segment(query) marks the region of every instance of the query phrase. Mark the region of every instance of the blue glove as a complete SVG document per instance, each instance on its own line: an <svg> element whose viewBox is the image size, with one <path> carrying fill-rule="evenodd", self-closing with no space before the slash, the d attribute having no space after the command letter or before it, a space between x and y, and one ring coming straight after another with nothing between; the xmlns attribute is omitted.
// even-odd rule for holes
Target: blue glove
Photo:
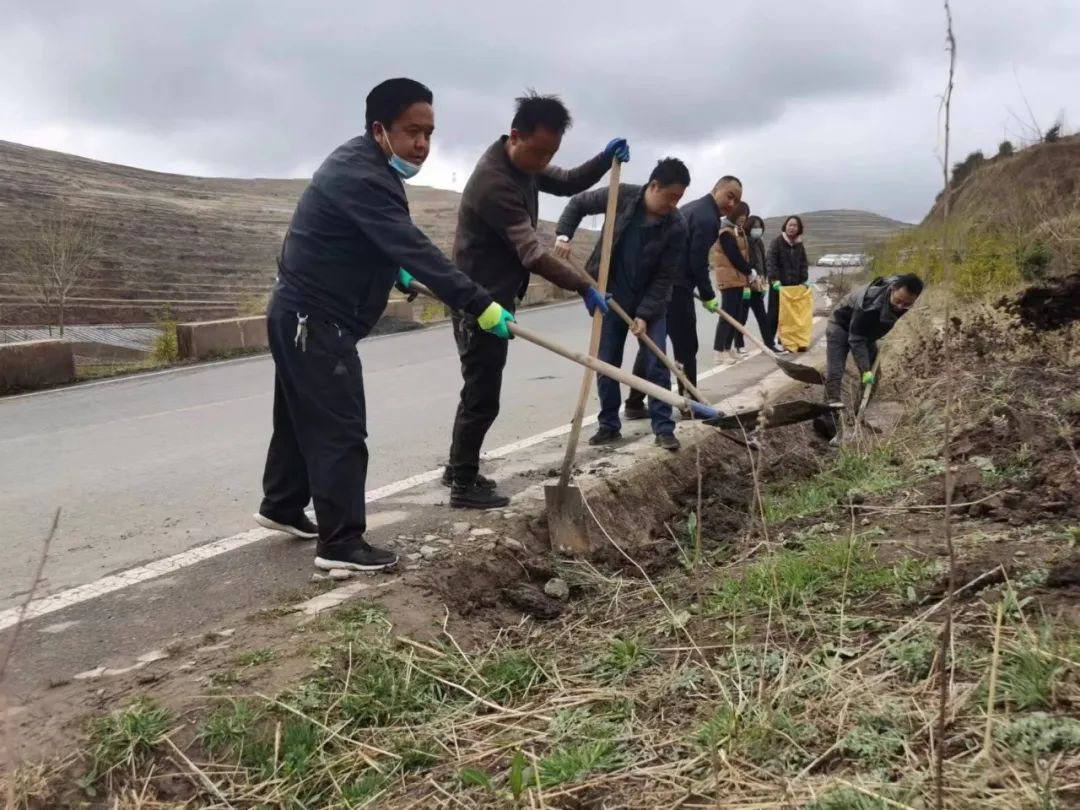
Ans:
<svg viewBox="0 0 1080 810"><path fill-rule="evenodd" d="M604 150L604 155L609 161L614 157L618 159L620 163L627 163L630 159L630 150L629 145L626 139L620 137L612 140L608 143Z"/></svg>
<svg viewBox="0 0 1080 810"><path fill-rule="evenodd" d="M604 295L599 292L596 288L590 287L582 296L585 305L590 316L593 316L598 308L605 316L609 311L607 300L611 297L610 294Z"/></svg>

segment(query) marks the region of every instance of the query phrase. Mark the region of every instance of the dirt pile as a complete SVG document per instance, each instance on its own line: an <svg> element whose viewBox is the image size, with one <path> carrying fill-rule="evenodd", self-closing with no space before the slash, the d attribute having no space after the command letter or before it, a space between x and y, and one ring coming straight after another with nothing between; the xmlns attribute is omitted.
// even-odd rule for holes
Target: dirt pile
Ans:
<svg viewBox="0 0 1080 810"><path fill-rule="evenodd" d="M1012 298L1004 298L998 303L998 307L1017 316L1026 327L1036 330L1055 330L1065 328L1080 319L1080 274L1074 274L1064 279L1055 280L1044 285L1031 286Z"/></svg>

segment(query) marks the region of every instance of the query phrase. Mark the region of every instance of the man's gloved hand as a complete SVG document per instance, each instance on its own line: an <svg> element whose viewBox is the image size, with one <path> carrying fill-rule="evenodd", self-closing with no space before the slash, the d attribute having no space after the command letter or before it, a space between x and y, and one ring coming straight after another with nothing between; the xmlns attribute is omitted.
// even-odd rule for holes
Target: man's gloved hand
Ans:
<svg viewBox="0 0 1080 810"><path fill-rule="evenodd" d="M582 296L585 305L590 316L593 316L598 308L602 314L606 315L610 311L606 300L610 298L610 294L605 295L600 293L596 288L590 287Z"/></svg>
<svg viewBox="0 0 1080 810"><path fill-rule="evenodd" d="M395 288L405 294L407 302L411 302L417 297L418 293L410 287L411 283L415 280L413 275L403 268L399 268L398 277L394 284Z"/></svg>
<svg viewBox="0 0 1080 810"><path fill-rule="evenodd" d="M863 385L873 385L876 379L874 373L871 371L867 371L862 374L861 379Z"/></svg>
<svg viewBox="0 0 1080 810"><path fill-rule="evenodd" d="M742 300L751 300L751 287L742 287Z"/></svg>
<svg viewBox="0 0 1080 810"><path fill-rule="evenodd" d="M630 150L628 142L625 138L618 137L610 141L604 149L604 155L610 161L613 157L618 159L620 163L627 163L630 159Z"/></svg>
<svg viewBox="0 0 1080 810"><path fill-rule="evenodd" d="M709 312L715 314L718 310L719 306L718 301L715 297L708 300L702 300L702 304L705 309Z"/></svg>
<svg viewBox="0 0 1080 810"><path fill-rule="evenodd" d="M508 328L508 323L516 321L514 315L494 301L477 318L478 325L486 332L502 339L514 339Z"/></svg>

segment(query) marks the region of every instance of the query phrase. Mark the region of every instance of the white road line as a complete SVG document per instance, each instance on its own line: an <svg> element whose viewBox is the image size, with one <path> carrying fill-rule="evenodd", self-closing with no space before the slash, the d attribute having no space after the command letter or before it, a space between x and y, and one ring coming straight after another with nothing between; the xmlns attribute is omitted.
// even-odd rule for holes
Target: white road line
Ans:
<svg viewBox="0 0 1080 810"><path fill-rule="evenodd" d="M32 601L27 607L23 620L29 621L173 572L269 538L277 533L259 528L208 543L153 562L102 578L94 582L72 588ZM372 503L398 494L441 477L444 468L440 467L367 491L365 499L367 503ZM506 457L543 442L569 433L570 425L566 424L502 446L483 453L481 459L488 460ZM0 632L14 626L20 619L20 608L11 608L0 612ZM731 365L715 367L699 374L699 379L706 379L738 367ZM591 425L597 421L597 414L584 418L583 425ZM760 349L750 357L761 354Z"/></svg>

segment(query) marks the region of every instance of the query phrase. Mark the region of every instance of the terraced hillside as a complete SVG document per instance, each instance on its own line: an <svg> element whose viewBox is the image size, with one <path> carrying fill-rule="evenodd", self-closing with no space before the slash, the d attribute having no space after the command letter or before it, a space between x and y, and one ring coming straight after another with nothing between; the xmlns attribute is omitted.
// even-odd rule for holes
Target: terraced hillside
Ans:
<svg viewBox="0 0 1080 810"><path fill-rule="evenodd" d="M59 198L74 212L92 212L102 237L102 248L92 280L76 289L67 323L143 323L157 320L165 305L180 319L228 317L265 294L275 274L275 260L285 228L307 180L197 178L146 171L0 141L0 324L42 324L41 310L27 304L26 291L15 282L12 272L13 247ZM449 252L455 226L459 194L449 191L410 185L409 196L415 220L443 250ZM542 232L553 236L553 224L543 223ZM584 251L592 241L586 238L578 249Z"/></svg>

